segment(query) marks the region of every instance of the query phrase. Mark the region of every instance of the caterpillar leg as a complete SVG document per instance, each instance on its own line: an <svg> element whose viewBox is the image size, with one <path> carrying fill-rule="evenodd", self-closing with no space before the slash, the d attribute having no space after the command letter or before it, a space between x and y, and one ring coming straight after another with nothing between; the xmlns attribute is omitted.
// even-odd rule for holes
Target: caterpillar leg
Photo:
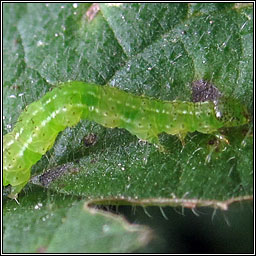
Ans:
<svg viewBox="0 0 256 256"><path fill-rule="evenodd" d="M142 133L144 134L136 134L139 139L143 140L155 145L161 153L162 152L167 152L167 149L161 144L157 135L149 134L148 133L146 134Z"/></svg>
<svg viewBox="0 0 256 256"><path fill-rule="evenodd" d="M159 152L166 153L167 151L167 150L160 142L158 137L154 137L149 140L148 141L153 144L158 148Z"/></svg>
<svg viewBox="0 0 256 256"><path fill-rule="evenodd" d="M188 133L184 132L182 133L178 133L178 135L177 135L179 139L180 140L183 147L184 149L185 145L185 138L187 134Z"/></svg>
<svg viewBox="0 0 256 256"><path fill-rule="evenodd" d="M229 142L227 138L223 135L219 133L216 133L214 134L215 136L220 142L225 143L229 145Z"/></svg>

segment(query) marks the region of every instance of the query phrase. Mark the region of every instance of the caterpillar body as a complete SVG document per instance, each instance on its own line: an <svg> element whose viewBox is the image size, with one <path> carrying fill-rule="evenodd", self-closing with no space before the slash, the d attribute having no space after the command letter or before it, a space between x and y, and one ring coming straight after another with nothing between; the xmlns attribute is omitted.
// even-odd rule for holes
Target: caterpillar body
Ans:
<svg viewBox="0 0 256 256"><path fill-rule="evenodd" d="M222 127L229 127L242 125L248 122L248 116L245 107L234 99L220 99L217 103L212 101L198 102L172 101L163 101L142 96L137 96L110 86L101 86L89 83L75 81L64 83L47 93L39 100L27 106L25 110L20 116L12 132L4 135L3 150L3 186L11 184L12 190L10 197L16 198L21 189L26 185L30 178L31 167L52 147L59 132L63 131L67 127L75 126L82 119L94 121L106 127L111 128L117 127L124 128L141 139L161 146L158 139L158 135L164 131L168 134L177 135L182 139L190 132L198 131L202 133L213 133Z"/></svg>

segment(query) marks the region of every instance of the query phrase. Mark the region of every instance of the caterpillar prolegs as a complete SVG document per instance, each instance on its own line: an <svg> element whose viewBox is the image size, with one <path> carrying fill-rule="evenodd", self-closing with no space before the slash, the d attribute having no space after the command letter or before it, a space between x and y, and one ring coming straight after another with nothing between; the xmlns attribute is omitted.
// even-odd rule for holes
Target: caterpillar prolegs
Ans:
<svg viewBox="0 0 256 256"><path fill-rule="evenodd" d="M177 135L182 139L190 132L198 131L207 134L216 132L219 128L224 127L240 126L248 122L248 116L247 111L244 106L234 99L221 98L218 102L212 101L196 102L174 101L165 101L134 95L110 86L101 86L89 83L75 81L62 84L46 94L39 100L27 106L25 110L20 116L13 131L4 136L3 149L3 186L10 184L12 188L11 196L15 198L29 180L31 167L52 147L59 132L63 131L67 127L75 126L82 119L90 120L109 128L119 127L124 128L141 139L156 144L161 147L158 139L158 135L163 132L168 134Z"/></svg>

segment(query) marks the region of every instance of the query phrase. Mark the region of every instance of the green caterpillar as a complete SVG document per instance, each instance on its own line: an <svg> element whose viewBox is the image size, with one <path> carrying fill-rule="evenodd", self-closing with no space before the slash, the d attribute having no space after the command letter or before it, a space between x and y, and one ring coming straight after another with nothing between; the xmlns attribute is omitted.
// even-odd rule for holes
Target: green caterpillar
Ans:
<svg viewBox="0 0 256 256"><path fill-rule="evenodd" d="M157 145L162 148L158 139L158 135L163 132L174 135L178 135L182 141L188 132L198 131L202 133L216 133L219 128L224 127L229 127L242 125L248 122L248 115L245 107L233 99L221 99L216 102L209 101L201 102L196 102L174 101L170 102L133 95L110 86L103 86L82 82L73 81L61 84L60 86L47 93L39 100L27 106L25 110L20 116L13 131L4 136L3 149L3 186L11 184L12 190L10 197L16 198L21 189L26 185L30 178L30 171L32 166L52 147L59 132L63 131L67 127L75 126L82 119L94 121L106 127L112 128L117 127L124 128L141 139Z"/></svg>

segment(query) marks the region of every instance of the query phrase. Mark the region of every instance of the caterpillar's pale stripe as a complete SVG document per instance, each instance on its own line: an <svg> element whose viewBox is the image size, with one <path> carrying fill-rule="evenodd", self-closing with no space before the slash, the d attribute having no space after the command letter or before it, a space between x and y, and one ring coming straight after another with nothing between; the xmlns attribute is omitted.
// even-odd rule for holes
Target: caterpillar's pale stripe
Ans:
<svg viewBox="0 0 256 256"><path fill-rule="evenodd" d="M47 93L40 100L29 105L21 115L12 132L4 135L3 152L3 185L12 184L12 190L11 196L15 197L26 184L30 177L30 169L42 156L48 150L52 147L58 133L68 127L74 126L82 119L88 119L110 128L118 127L126 129L140 139L156 144L161 147L157 135L163 132L174 135L178 135L180 139L184 138L188 132L198 131L204 133L215 133L220 127L229 127L242 125L248 122L248 113L244 106L234 99L230 99L222 98L215 102L210 101L200 102L188 102L175 100L171 102L133 95L110 86L102 86L81 82L74 81L65 83Z"/></svg>

